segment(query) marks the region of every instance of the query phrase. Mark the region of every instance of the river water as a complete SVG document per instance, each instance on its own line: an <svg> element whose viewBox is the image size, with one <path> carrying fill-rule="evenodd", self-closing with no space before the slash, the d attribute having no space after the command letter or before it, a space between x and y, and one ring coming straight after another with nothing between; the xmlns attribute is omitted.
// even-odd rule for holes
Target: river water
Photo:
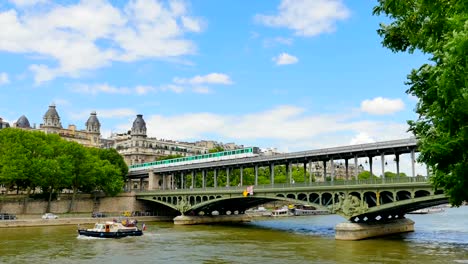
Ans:
<svg viewBox="0 0 468 264"><path fill-rule="evenodd" d="M459 263L468 263L468 206L457 208L447 208L445 212L423 215L407 215L416 222L415 232L382 238L359 241L335 241L333 227L344 220L340 217L335 215L294 217L287 217L279 219L259 219L247 224L227 225L176 226L170 223L146 223L147 229L144 236L119 239L94 239L78 237L75 226L13 228L0 229L0 263L124 263L128 264L145 263L253 263L283 264L290 263Z"/></svg>

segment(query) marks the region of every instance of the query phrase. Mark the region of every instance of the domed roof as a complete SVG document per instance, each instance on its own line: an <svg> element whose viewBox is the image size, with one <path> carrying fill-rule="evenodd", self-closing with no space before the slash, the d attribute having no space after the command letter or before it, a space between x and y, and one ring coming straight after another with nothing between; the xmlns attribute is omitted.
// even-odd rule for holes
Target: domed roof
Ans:
<svg viewBox="0 0 468 264"><path fill-rule="evenodd" d="M90 116L87 121L86 124L86 128L88 132L99 132L100 127L100 123L97 117L97 115L95 111L94 111L92 112L91 112Z"/></svg>
<svg viewBox="0 0 468 264"><path fill-rule="evenodd" d="M30 123L26 116L24 115L23 115L17 120L16 125L16 127L23 128L31 128Z"/></svg>
<svg viewBox="0 0 468 264"><path fill-rule="evenodd" d="M131 132L131 135L141 135L146 136L146 124L143 118L143 115L139 114L138 114L135 120L134 120Z"/></svg>
<svg viewBox="0 0 468 264"><path fill-rule="evenodd" d="M55 118L60 119L60 118L57 111L56 112L56 107L53 103L51 106L50 104L48 111L45 113L44 118L44 119L47 118L52 118L50 119Z"/></svg>
<svg viewBox="0 0 468 264"><path fill-rule="evenodd" d="M53 104L51 105L50 105L48 110L43 117L44 123L43 125L46 127L58 128L62 128L62 126L60 122L60 118L56 110L56 106Z"/></svg>
<svg viewBox="0 0 468 264"><path fill-rule="evenodd" d="M91 112L90 116L87 121L86 123L86 127L87 126L91 125L96 124L100 125L100 123L97 117L97 115L95 111Z"/></svg>

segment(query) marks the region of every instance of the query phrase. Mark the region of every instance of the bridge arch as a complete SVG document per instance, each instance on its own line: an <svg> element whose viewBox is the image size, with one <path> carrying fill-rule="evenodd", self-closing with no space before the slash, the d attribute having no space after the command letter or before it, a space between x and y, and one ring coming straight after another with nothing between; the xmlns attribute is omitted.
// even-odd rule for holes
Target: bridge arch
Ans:
<svg viewBox="0 0 468 264"><path fill-rule="evenodd" d="M401 201L411 199L412 197L410 192L406 190L401 190L403 191L398 191L396 195L397 201Z"/></svg>

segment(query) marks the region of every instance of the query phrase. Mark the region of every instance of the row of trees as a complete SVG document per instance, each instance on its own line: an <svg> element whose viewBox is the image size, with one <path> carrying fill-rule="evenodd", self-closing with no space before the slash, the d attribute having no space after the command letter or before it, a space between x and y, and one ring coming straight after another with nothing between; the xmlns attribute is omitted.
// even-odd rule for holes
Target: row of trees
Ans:
<svg viewBox="0 0 468 264"><path fill-rule="evenodd" d="M128 170L127 166L122 158L115 149L107 149L87 148L75 142L67 141L54 134L47 134L37 131L29 131L10 128L0 130L0 184L8 190L14 189L26 191L29 195L38 189L48 195L48 211L54 193L58 193L65 189L72 190L73 195L70 203L69 210L74 207L75 195L80 191L88 193L96 191L102 191L111 196L115 195L122 191Z"/></svg>

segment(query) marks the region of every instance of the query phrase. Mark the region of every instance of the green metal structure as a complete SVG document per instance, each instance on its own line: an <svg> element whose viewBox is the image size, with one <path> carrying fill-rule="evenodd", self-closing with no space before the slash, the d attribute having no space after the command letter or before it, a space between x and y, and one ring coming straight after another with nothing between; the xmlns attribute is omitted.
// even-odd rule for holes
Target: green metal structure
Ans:
<svg viewBox="0 0 468 264"><path fill-rule="evenodd" d="M273 201L282 201L292 204L312 205L318 209L327 210L331 213L335 213L342 216L351 222L362 223L384 222L388 220L403 218L406 213L428 207L443 204L449 202L441 190L434 190L426 177L410 177L381 180L363 181L343 181L308 184L282 184L259 186L254 186L252 194L246 194L246 186L241 187L169 190L143 191L136 194L138 200L150 201L166 207L171 208L179 214L188 215L203 215L208 216L217 211L216 215L244 214L246 210Z"/></svg>

